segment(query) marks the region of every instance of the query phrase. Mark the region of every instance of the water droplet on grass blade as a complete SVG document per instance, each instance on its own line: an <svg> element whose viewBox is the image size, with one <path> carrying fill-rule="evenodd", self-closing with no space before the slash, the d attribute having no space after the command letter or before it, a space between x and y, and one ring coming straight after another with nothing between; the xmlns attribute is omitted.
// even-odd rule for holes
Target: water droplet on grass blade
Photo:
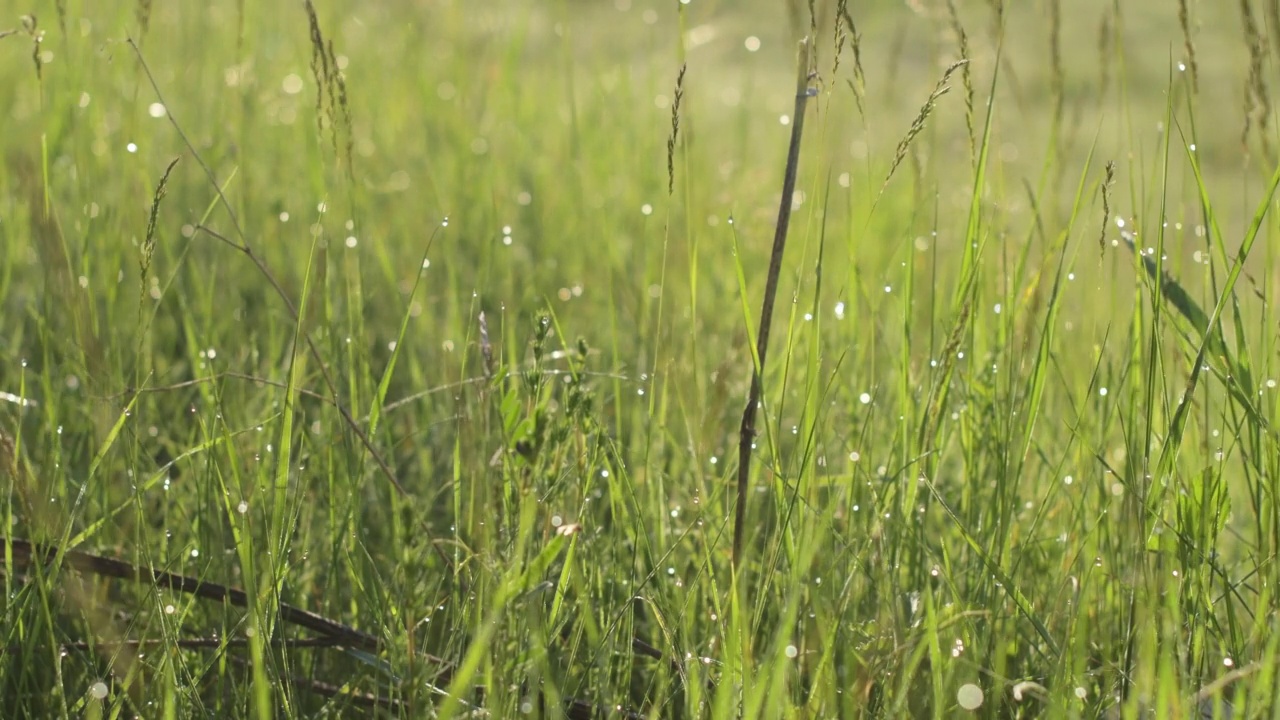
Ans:
<svg viewBox="0 0 1280 720"><path fill-rule="evenodd" d="M984 701L984 695L983 691L979 686L970 683L961 686L957 693L957 701L962 708L972 711L981 707Z"/></svg>

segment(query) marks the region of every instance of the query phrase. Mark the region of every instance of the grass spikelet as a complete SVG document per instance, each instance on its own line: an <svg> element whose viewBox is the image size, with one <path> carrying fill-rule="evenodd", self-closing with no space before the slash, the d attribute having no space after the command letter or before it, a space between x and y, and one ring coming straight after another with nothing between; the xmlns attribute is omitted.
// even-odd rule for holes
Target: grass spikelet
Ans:
<svg viewBox="0 0 1280 720"><path fill-rule="evenodd" d="M1183 34L1187 71L1189 75L1192 92L1198 94L1198 67L1194 43L1192 37L1187 0L1178 0L1178 14L1179 24Z"/></svg>
<svg viewBox="0 0 1280 720"><path fill-rule="evenodd" d="M150 210L146 232L141 249L141 256L139 260L140 269L141 291L145 297L146 291L146 283L154 253L156 242L155 237L160 204L167 193L167 183L172 171L181 158L177 156L171 161L166 168L156 188Z"/></svg>
<svg viewBox="0 0 1280 720"><path fill-rule="evenodd" d="M955 71L968 64L968 60L960 60L948 65L933 91L922 106L903 139L898 144L893 161L881 189L881 195L905 157L913 142L923 130L928 118L935 109L937 101L951 89L948 83Z"/></svg>
<svg viewBox="0 0 1280 720"><path fill-rule="evenodd" d="M351 119L345 80L339 68L332 41L325 38L312 0L305 0L304 7L307 17L312 54L310 66L317 89L315 108L318 132L323 136L327 122L332 149L336 155L339 151L338 136L340 125L345 124L347 135L344 151L348 173L351 172L352 158Z"/></svg>
<svg viewBox="0 0 1280 720"><path fill-rule="evenodd" d="M343 122L346 132L346 140L344 148L347 169L350 174L352 169L353 143L351 131L352 125L345 76L339 69L333 46L332 40L328 40L327 47L330 67L333 71L333 80L337 90L337 106L341 113ZM336 142L336 127L334 135Z"/></svg>
<svg viewBox="0 0 1280 720"><path fill-rule="evenodd" d="M671 117L671 131L667 143L668 196L673 195L674 187L674 157L678 140L680 125L680 109L684 91L684 82L688 63L684 63L679 70L674 90Z"/></svg>
<svg viewBox="0 0 1280 720"><path fill-rule="evenodd" d="M1111 218L1110 189L1114 181L1114 175L1116 166L1114 161L1109 161L1106 166L1105 173L1105 177L1101 187L1103 207L1103 218L1098 240L1100 255L1104 255L1106 248L1105 241L1106 231Z"/></svg>
<svg viewBox="0 0 1280 720"><path fill-rule="evenodd" d="M848 84L853 93L860 114L863 114L862 100L866 90L865 75L861 59L861 35L857 32L857 27L847 6L847 1L843 0L838 7L838 12L847 32L849 45L853 55L853 78Z"/></svg>
<svg viewBox="0 0 1280 720"><path fill-rule="evenodd" d="M836 76L839 68L842 51L847 40L846 26L842 19L847 12L847 0L838 0L836 8L836 18L833 29L833 50L832 79Z"/></svg>
<svg viewBox="0 0 1280 720"><path fill-rule="evenodd" d="M325 100L330 74L329 59L323 35L314 6L310 0L305 0L304 9L307 15L309 27L309 34L312 50L312 54L310 66L317 89L317 93L315 105L317 128L318 132L323 133L323 118L326 106Z"/></svg>
<svg viewBox="0 0 1280 720"><path fill-rule="evenodd" d="M976 163L976 138L974 120L974 91L971 74L971 66L966 62L962 69L961 76L962 85L965 92L965 118L968 135L971 163ZM971 59L968 36L960 20L954 0L947 0L947 6L952 29L956 36L960 60L967 61Z"/></svg>

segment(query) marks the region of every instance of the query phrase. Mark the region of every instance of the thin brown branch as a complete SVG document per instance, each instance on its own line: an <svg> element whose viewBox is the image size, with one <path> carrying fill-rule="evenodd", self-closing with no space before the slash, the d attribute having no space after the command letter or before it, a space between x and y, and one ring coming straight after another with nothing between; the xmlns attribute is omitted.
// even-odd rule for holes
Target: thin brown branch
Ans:
<svg viewBox="0 0 1280 720"><path fill-rule="evenodd" d="M81 572L106 577L145 582L174 591L247 609L249 598L243 590L161 570L134 565L123 561L74 550L68 550L62 553L63 563ZM279 616L284 622L310 630L352 648L375 652L382 642L377 636L355 629L311 612L286 603L280 603L278 607ZM11 551L16 562L28 564L34 561L47 564L55 561L59 552L55 546L37 546L28 540L13 538L0 538L0 552ZM452 664L442 658L427 656L427 661L448 666Z"/></svg>
<svg viewBox="0 0 1280 720"><path fill-rule="evenodd" d="M402 496L409 496L407 492L383 457L374 447L370 439L347 409L338 399L338 392L330 372L310 334L300 327L300 334L319 367L326 385L332 397L331 404L338 412L369 453L384 476ZM282 300L295 323L300 323L300 316L296 307L283 288L276 280L263 260L253 252L248 244L238 244L207 227L200 225L196 229L218 239L239 250L250 259ZM437 549L437 553L448 566L452 567L452 561L442 552Z"/></svg>
<svg viewBox="0 0 1280 720"><path fill-rule="evenodd" d="M242 608L248 608L248 597L244 590L76 550L62 552L63 564L83 573L150 584L170 590ZM287 603L279 603L277 612L282 621L313 631L322 637L311 639L281 639L276 642L284 647L345 647L376 653L384 646L381 638ZM50 545L38 546L25 539L0 537L0 557L12 553L15 563L25 565L35 562L50 564L59 557L59 548ZM290 677L290 681L314 692L330 697L343 697L368 706L399 706L400 700L345 690L315 680ZM587 700L567 698L564 715L575 720L589 720L606 715L639 719L645 715L614 707L608 710ZM64 648L84 649L115 646L138 647L150 644L165 644L165 640L113 640L63 644ZM244 645L247 641L240 639L193 638L173 642L179 647L194 649ZM448 686L456 667L452 661L427 653L418 656L439 669L433 683ZM631 648L636 655L662 660L662 651L634 637ZM21 648L0 648L0 654L22 652ZM476 686L477 695L483 696L484 686Z"/></svg>
<svg viewBox="0 0 1280 720"><path fill-rule="evenodd" d="M249 647L250 640L246 638L231 638L202 637L198 638L181 638L169 640L160 638L144 639L121 639L115 640L102 638L91 641L78 641L63 643L58 646L59 651L72 651L85 652L104 649L122 649L135 650L158 647L174 647L182 649L215 649ZM311 638L282 638L276 637L269 640L266 644L272 647L289 649L342 647L343 643L336 639L327 637ZM5 648L0 648L0 654L20 654L27 649L19 645L13 645Z"/></svg>
<svg viewBox="0 0 1280 720"><path fill-rule="evenodd" d="M127 41L133 49L143 71L165 111L166 116L191 154L204 171L218 198L228 215L240 241L235 242L204 226L196 228L226 243L246 255L283 301L295 323L300 323L300 316L296 306L271 272L263 259L254 252L240 223L213 172L177 122L137 44L131 38ZM372 457L383 475L402 496L408 496L407 492L383 457L374 447L366 433L361 429L345 406L340 402L336 384L329 369L309 333L299 326L299 333L319 367L327 387L333 398L333 405ZM451 568L453 561L433 542L438 556Z"/></svg>

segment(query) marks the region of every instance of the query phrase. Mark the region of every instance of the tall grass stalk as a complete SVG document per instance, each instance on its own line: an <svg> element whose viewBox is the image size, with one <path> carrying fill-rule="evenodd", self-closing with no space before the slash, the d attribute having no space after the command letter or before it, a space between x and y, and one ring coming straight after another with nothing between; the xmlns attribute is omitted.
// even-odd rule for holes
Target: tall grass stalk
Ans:
<svg viewBox="0 0 1280 720"><path fill-rule="evenodd" d="M811 94L809 86L813 60L809 37L800 42L797 63L797 78L795 107L783 181L780 204L767 274L759 325L752 354L753 367L751 384L739 429L738 448L738 462L732 558L735 568L739 567L743 559L746 524L748 490L750 481L751 462L756 436L755 424L758 408L762 402L763 381L775 300L789 225L798 169L800 148L806 107Z"/></svg>

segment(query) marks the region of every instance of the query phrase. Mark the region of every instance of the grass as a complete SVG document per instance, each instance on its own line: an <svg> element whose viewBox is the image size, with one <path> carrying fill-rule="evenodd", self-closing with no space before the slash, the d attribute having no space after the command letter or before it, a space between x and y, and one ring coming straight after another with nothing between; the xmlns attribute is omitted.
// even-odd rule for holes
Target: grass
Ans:
<svg viewBox="0 0 1280 720"><path fill-rule="evenodd" d="M1270 717L1280 704L1276 623L1280 506L1274 259L1280 238L1274 74L1280 29L1270 5L1246 0L1220 12L1197 2L695 3L329 3L95 4L65 1L0 21L0 100L11 109L0 144L0 520L4 528L0 706L8 717L515 717ZM795 43L808 34L814 55L800 77L815 92L796 111ZM792 131L800 140L793 192L782 192Z"/></svg>

